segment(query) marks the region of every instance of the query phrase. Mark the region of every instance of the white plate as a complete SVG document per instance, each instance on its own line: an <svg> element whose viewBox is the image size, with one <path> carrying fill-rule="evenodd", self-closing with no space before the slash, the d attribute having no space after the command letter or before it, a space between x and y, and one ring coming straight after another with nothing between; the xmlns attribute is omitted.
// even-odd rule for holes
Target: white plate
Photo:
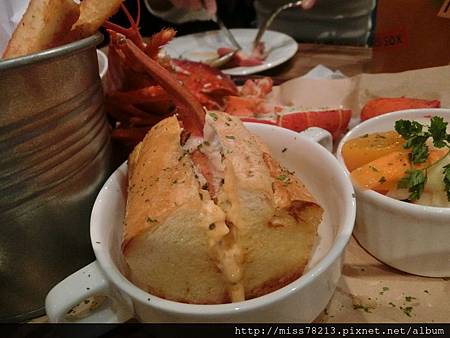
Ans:
<svg viewBox="0 0 450 338"><path fill-rule="evenodd" d="M224 34L218 30L198 33L179 37L172 40L165 48L166 53L173 58L178 58L187 59L193 61L202 61L213 58L217 56L217 49L221 47L233 47ZM263 64L257 66L247 67L237 67L224 69L223 72L230 75L247 75L263 71L272 68L285 62L295 55L298 48L297 42L292 38L285 34L273 31L266 31L262 39L268 54ZM251 51L252 43L257 31L256 29L231 29L231 31L245 52Z"/></svg>

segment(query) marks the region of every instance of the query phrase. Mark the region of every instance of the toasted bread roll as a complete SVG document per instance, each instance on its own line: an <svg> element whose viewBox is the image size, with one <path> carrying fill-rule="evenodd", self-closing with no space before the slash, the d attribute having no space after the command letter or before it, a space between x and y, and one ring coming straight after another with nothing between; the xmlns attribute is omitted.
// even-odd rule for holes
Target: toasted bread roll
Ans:
<svg viewBox="0 0 450 338"><path fill-rule="evenodd" d="M212 124L210 115L206 122L215 129L224 155L224 184L219 200L219 205L225 212L230 227L235 227L237 245L242 250L243 258L243 283L246 299L257 297L275 290L291 282L301 276L308 261L323 211L294 173L282 168L271 156L265 144L250 133L242 124L238 118L218 113L212 116L217 117Z"/></svg>
<svg viewBox="0 0 450 338"><path fill-rule="evenodd" d="M260 296L282 287L302 275L309 258L318 226L322 217L322 209L295 175L280 166L271 156L266 146L246 129L238 119L219 112L211 112L205 118L204 139L190 139L184 146L180 145L181 130L175 117L164 120L152 129L142 142L136 147L129 160L129 187L124 231L123 252L131 271L130 278L134 283L151 293L169 299L189 303L208 304L238 301Z"/></svg>
<svg viewBox="0 0 450 338"><path fill-rule="evenodd" d="M123 252L130 269L130 279L137 285L155 295L168 299L183 302L205 304L223 303L229 301L226 283L209 248L214 245L214 238L220 239L228 233L228 228L224 225L225 215L213 202L206 191L201 189L192 169L192 164L180 145L180 129L176 116L164 120L152 129L130 157L130 172L126 213L124 228Z"/></svg>

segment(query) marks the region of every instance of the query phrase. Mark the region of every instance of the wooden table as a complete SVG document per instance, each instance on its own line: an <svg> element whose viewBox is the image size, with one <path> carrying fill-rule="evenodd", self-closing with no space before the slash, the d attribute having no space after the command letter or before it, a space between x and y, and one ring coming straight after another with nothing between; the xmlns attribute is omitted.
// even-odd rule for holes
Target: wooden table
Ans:
<svg viewBox="0 0 450 338"><path fill-rule="evenodd" d="M299 44L299 49L293 58L287 62L275 68L269 70L260 74L271 76L282 81L288 80L303 75L319 64L321 64L333 70L340 70L345 76L351 76L366 72L369 72L372 55L371 48L351 46L342 46L319 44Z"/></svg>

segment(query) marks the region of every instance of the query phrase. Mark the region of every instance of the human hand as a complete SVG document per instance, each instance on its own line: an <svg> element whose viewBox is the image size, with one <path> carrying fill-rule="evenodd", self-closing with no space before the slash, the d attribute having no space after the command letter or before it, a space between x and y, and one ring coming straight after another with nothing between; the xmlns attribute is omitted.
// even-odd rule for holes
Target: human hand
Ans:
<svg viewBox="0 0 450 338"><path fill-rule="evenodd" d="M302 3L301 7L306 10L311 8L315 5L316 1L317 0L303 0Z"/></svg>
<svg viewBox="0 0 450 338"><path fill-rule="evenodd" d="M207 11L208 13L212 15L216 13L217 11L217 7L216 0L170 0L170 1L174 6L178 8L182 8L188 10L199 10L203 9Z"/></svg>

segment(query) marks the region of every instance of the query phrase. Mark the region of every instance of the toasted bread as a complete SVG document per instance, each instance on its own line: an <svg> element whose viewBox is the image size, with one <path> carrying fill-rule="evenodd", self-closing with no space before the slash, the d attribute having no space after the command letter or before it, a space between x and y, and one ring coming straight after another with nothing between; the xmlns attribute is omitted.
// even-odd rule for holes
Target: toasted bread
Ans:
<svg viewBox="0 0 450 338"><path fill-rule="evenodd" d="M206 117L203 143L198 148L209 161L211 175L215 177L215 188L208 191L205 186L195 159L186 148L180 145L182 131L175 117L165 119L152 129L132 153L129 160L129 186L124 231L123 252L130 269L130 279L137 285L155 295L168 299L187 303L204 304L224 303L257 297L278 289L301 276L308 261L323 211L305 187L294 174L281 167L271 156L266 146L243 126L239 119L220 113L212 113Z"/></svg>

